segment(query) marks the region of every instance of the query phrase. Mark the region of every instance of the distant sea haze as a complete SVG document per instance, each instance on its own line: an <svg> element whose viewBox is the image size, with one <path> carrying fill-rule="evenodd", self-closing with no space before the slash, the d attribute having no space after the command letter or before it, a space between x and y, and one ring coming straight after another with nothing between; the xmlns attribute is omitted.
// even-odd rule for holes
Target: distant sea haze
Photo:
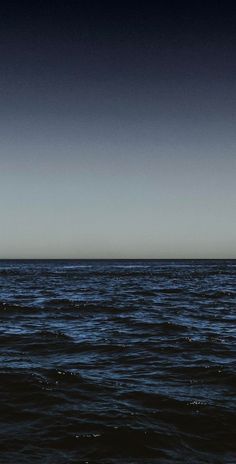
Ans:
<svg viewBox="0 0 236 464"><path fill-rule="evenodd" d="M35 464L41 462L48 464L90 463L111 464L147 464L217 463L232 464L236 462L235 409L235 391L236 383L235 360L236 333L235 329L236 275L236 262L232 260L165 260L48 260L13 261L0 261L0 292L1 341L0 381L1 406L0 462L7 464Z"/></svg>

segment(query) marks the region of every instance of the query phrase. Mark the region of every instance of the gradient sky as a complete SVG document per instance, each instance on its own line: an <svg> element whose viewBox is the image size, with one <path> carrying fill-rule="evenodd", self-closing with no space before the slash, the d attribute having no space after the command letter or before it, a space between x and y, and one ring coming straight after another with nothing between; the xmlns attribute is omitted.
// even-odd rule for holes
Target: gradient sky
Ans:
<svg viewBox="0 0 236 464"><path fill-rule="evenodd" d="M227 9L227 2L193 2L195 6L180 1L150 8L147 1L140 8L114 3L90 2L84 6L79 2L67 0L13 4L2 6L0 18L0 185L1 205L0 258L236 258L236 28L236 13Z"/></svg>

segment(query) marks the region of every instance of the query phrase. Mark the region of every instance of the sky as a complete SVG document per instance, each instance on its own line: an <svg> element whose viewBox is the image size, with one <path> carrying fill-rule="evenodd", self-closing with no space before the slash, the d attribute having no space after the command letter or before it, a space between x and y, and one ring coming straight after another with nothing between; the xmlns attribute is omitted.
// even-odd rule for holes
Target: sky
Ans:
<svg viewBox="0 0 236 464"><path fill-rule="evenodd" d="M0 26L0 243L0 258L236 258L236 152L236 11L230 8L230 2L161 2L123 5L119 2L81 2L68 0L64 1L1 3Z"/></svg>

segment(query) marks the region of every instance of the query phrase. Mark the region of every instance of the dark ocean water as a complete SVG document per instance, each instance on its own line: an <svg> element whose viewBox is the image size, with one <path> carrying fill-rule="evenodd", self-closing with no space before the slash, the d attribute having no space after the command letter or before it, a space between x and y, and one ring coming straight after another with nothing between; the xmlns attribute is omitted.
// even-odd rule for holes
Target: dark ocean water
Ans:
<svg viewBox="0 0 236 464"><path fill-rule="evenodd" d="M236 356L236 261L0 261L0 335L1 339L0 384L0 464L65 464L69 463L140 464L208 463L213 464L236 463Z"/></svg>

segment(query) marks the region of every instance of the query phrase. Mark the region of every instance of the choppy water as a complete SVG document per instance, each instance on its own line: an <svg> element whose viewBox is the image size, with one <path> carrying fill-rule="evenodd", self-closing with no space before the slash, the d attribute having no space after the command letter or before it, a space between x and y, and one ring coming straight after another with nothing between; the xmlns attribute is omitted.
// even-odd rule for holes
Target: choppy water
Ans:
<svg viewBox="0 0 236 464"><path fill-rule="evenodd" d="M236 403L235 399L236 383L235 355L236 349L236 261L0 261L0 338L1 342L0 381L0 463L33 464L103 463L110 464L232 463L236 463Z"/></svg>

